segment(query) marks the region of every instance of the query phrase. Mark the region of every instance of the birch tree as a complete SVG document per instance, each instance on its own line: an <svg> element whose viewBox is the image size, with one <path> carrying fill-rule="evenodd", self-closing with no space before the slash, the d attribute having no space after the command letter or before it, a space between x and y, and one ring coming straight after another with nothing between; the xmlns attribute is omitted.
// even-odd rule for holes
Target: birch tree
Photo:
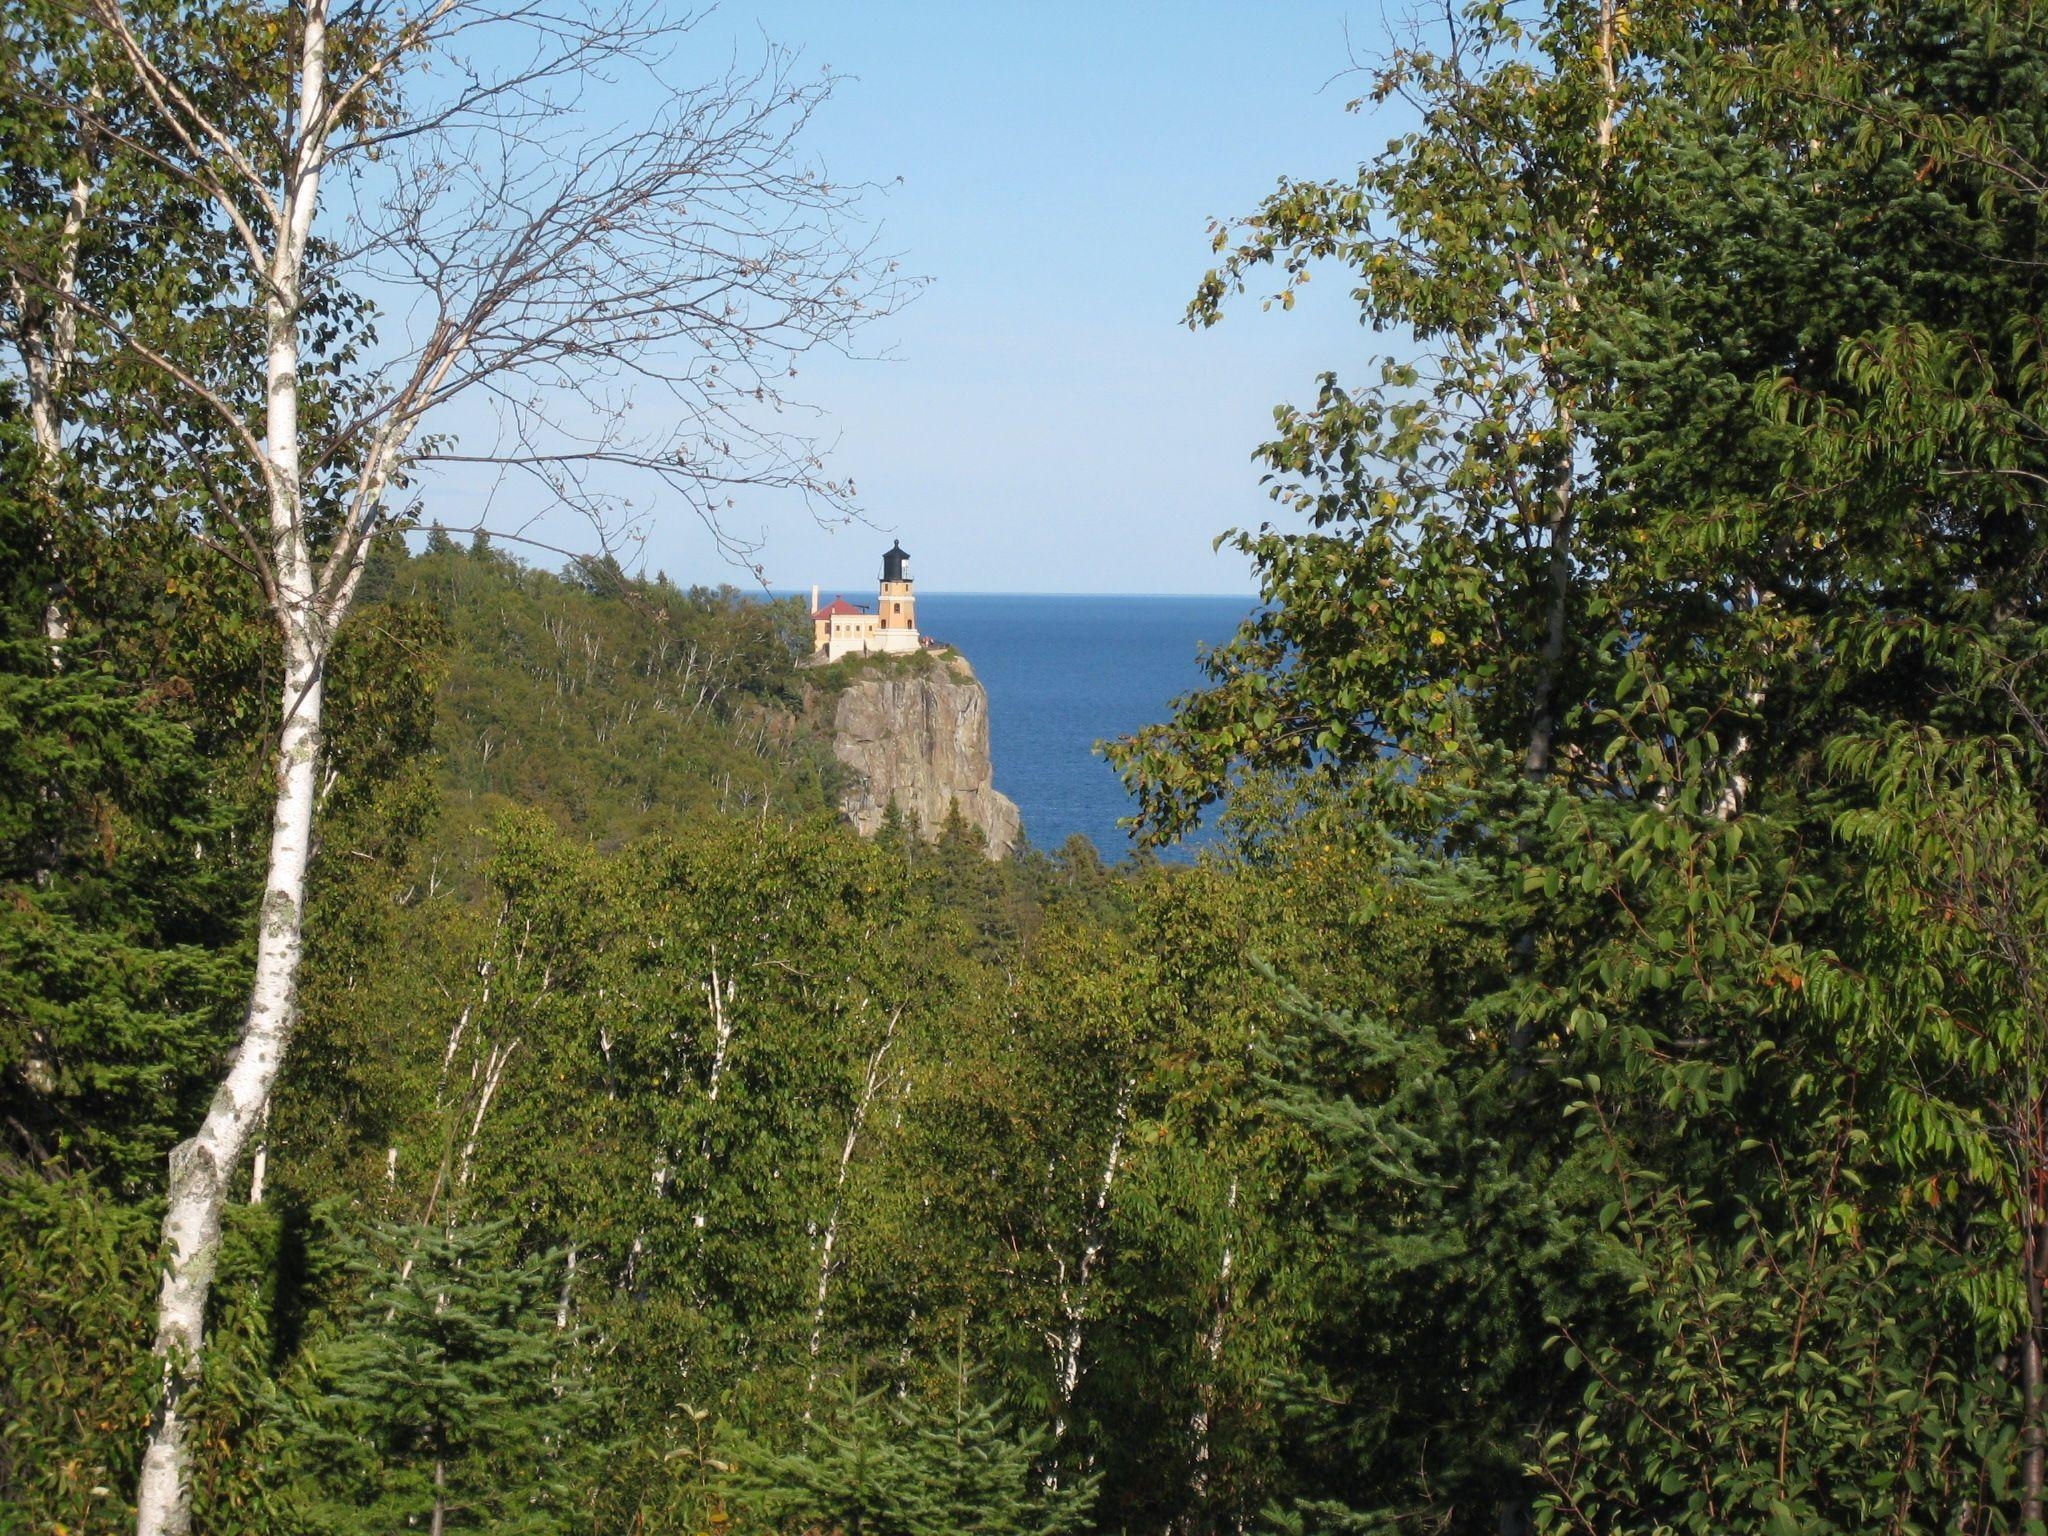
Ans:
<svg viewBox="0 0 2048 1536"><path fill-rule="evenodd" d="M89 141L67 131L63 94L91 101L95 60L78 46L80 27L62 12L25 7L5 34L8 73L25 76L32 60L49 60L38 110L7 112L6 162L18 172L10 178L10 211L42 260L38 282L10 272L4 295L5 327L23 388L25 412L40 475L46 487L60 463L64 435L63 406L78 347L78 315L75 306L86 219L93 203L98 171ZM54 589L45 606L43 632L54 651L65 637L68 625ZM54 537L54 527L45 529L46 542Z"/></svg>
<svg viewBox="0 0 2048 1536"><path fill-rule="evenodd" d="M419 5L296 0L248 13L274 42L244 115L214 108L215 82L192 80L191 18L161 17L116 0L90 0L86 31L115 76L105 90L148 121L147 137L84 93L67 104L79 134L126 146L207 207L225 242L227 299L261 335L257 353L200 366L156 343L145 317L100 305L46 270L11 262L10 276L63 315L90 320L125 361L143 366L211 420L229 451L195 463L172 433L157 447L203 482L211 510L193 534L220 542L257 584L276 626L275 805L246 1024L201 1126L170 1155L156 1349L164 1371L137 1498L142 1536L183 1532L190 1522L185 1401L195 1383L223 1207L291 1042L321 762L325 667L378 535L407 519L415 477L433 461L508 465L618 531L607 474L638 471L737 549L720 519L739 487L777 487L827 515L849 505L850 486L828 478L811 442L785 428L790 359L816 345L837 345L902 293L891 266L847 233L856 191L834 186L798 158L800 132L832 85L779 50L697 86L671 84L687 29L656 9L549 8L433 0ZM386 301L384 332L353 374L311 366L332 335L309 296L337 281ZM466 448L428 422L467 396L494 419L494 441ZM598 98L645 102L637 121L607 120L592 106ZM635 409L654 405L664 422L646 431Z"/></svg>

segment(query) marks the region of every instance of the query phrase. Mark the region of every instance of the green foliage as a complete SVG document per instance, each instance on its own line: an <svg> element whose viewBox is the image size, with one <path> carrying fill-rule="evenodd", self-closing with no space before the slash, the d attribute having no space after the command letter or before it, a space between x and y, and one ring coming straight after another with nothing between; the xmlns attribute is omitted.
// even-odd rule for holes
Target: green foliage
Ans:
<svg viewBox="0 0 2048 1536"><path fill-rule="evenodd" d="M919 650L914 652L860 652L849 654L827 665L808 667L803 675L806 684L829 699L854 683L873 678L900 679L955 675L967 671L964 659L952 651Z"/></svg>
<svg viewBox="0 0 2048 1536"><path fill-rule="evenodd" d="M366 578L362 628L388 628L392 605L420 605L447 634L447 675L438 693L435 731L446 820L441 847L472 865L482 856L469 842L501 808L544 807L578 836L611 849L640 836L675 830L714 809L792 818L828 808L836 788L829 743L802 726L798 663L810 645L799 603L753 599L729 587L681 589L664 579L552 575L526 567L486 546L464 552L445 539L417 558L386 548Z"/></svg>
<svg viewBox="0 0 2048 1536"><path fill-rule="evenodd" d="M84 590L63 666L55 664L40 625L50 567L43 533L48 524L28 492L28 451L10 429L11 452L0 467L0 561L9 571L0 609L0 1063L8 1132L27 1156L63 1158L101 1172L117 1189L149 1188L231 1029L247 968L241 944L244 807L231 790L232 750L202 734L186 681L175 671L127 668L134 616L98 608L96 588Z"/></svg>
<svg viewBox="0 0 2048 1536"><path fill-rule="evenodd" d="M8 646L0 679L0 777L13 789L0 813L9 900L0 901L0 1036L21 1127L49 1151L74 1155L121 1181L143 1181L177 1133L193 1091L225 1035L243 976L241 957L212 924L184 922L171 892L200 851L227 832L188 729L152 711L148 700L101 668L80 665L52 675L36 667L38 642Z"/></svg>
<svg viewBox="0 0 2048 1536"><path fill-rule="evenodd" d="M1937 1223L1870 1209L1860 1196L1875 1159L1867 1137L1845 1116L1801 1165L1777 1164L1760 1197L1730 1197L1660 1183L1654 1173L1624 1171L1611 1230L1641 1309L1642 1331L1631 1343L1588 1343L1564 1325L1552 1345L1586 1378L1578 1416L1543 1439L1537 1454L1539 1529L1586 1532L1620 1529L1929 1532L2002 1527L2013 1496L2015 1394L1987 1349L1968 1349L1969 1328L1956 1297L1963 1262L1949 1250Z"/></svg>
<svg viewBox="0 0 2048 1536"><path fill-rule="evenodd" d="M1092 862L1021 863L1009 897L1032 917L1018 932L991 931L942 887L945 847L867 845L842 828L706 818L687 840L597 853L534 813L500 823L485 901L448 894L352 905L310 969L305 1034L272 1130L273 1179L296 1200L344 1190L397 1218L517 1221L522 1250L563 1252L570 1316L600 1396L592 1439L611 1448L585 1494L600 1521L702 1521L710 1492L675 1472L701 1462L700 1437L731 1423L794 1422L818 1379L909 1352L897 1380L917 1400L943 1401L949 1377L929 1364L964 1341L1064 1489L1101 1477L1105 1518L1134 1523L1182 1509L1194 1489L1219 1523L1258 1508L1280 1433L1266 1392L1328 1244L1295 1245L1284 1229L1304 1175L1302 1138L1250 1106L1250 1036L1282 1019L1244 953L1255 934L1319 975L1368 976L1401 924L1382 903L1357 904L1363 862L1321 853L1250 882L1212 871L1145 870L1119 879ZM956 873L1009 878L963 843ZM1210 1427L1198 1462L1186 1429L1198 1413Z"/></svg>
<svg viewBox="0 0 2048 1536"><path fill-rule="evenodd" d="M2039 819L2048 760L2032 666L2041 614L2035 323L2044 32L2032 9L1889 7L1829 21L1780 10L1572 4L1467 7L1450 36L1397 54L1372 87L1415 103L1421 126L1342 183L1286 183L1236 232L1190 313L1201 324L1267 267L1286 286L1342 269L1363 322L1412 346L1280 413L1260 456L1290 521L1239 537L1261 572L1267 607L1211 662L1212 684L1115 754L1158 836L1225 800L1256 851L1285 847L1296 829L1369 821L1396 889L1465 940L1431 988L1349 1009L1315 982L1274 1062L1276 1105L1318 1140L1315 1217L1341 1238L1340 1287L1318 1310L1289 1389L1300 1423L1292 1520L1357 1529L2007 1529L2042 1517L2042 1152L2036 1066ZM1401 1353L1418 1339L1453 1341L1440 1359Z"/></svg>
<svg viewBox="0 0 2048 1536"><path fill-rule="evenodd" d="M332 1336L313 1344L303 1364L305 1394L296 1406L298 1451L308 1468L309 1501L300 1517L314 1530L376 1532L416 1527L543 1533L568 1529L575 1517L567 1492L577 1461L597 1449L583 1438L591 1390L574 1359L573 1337L556 1309L564 1255L546 1252L522 1259L509 1252L507 1223L448 1227L390 1223L348 1241L341 1256L363 1287Z"/></svg>
<svg viewBox="0 0 2048 1536"><path fill-rule="evenodd" d="M302 1211L273 1204L234 1206L227 1211L200 1385L190 1401L195 1438L213 1453L198 1458L193 1470L194 1529L217 1536L259 1536L289 1527L292 1508L287 1426L275 1403L278 1367L292 1355L310 1303L307 1224Z"/></svg>
<svg viewBox="0 0 2048 1536"><path fill-rule="evenodd" d="M1047 1442L1044 1430L1021 1430L999 1406L971 1395L964 1378L951 1403L938 1405L881 1387L863 1395L836 1377L821 1384L798 1446L781 1452L737 1433L718 1452L731 1469L717 1482L739 1532L838 1530L850 1536L1059 1536L1083 1530L1094 1493L1093 1479L1066 1485L1048 1484L1038 1466Z"/></svg>
<svg viewBox="0 0 2048 1536"><path fill-rule="evenodd" d="M88 1536L133 1528L132 1496L136 1441L148 1420L158 1371L148 1353L153 1214L118 1203L85 1178L46 1180L11 1169L0 1183L0 1328L8 1341L0 1384L0 1531L19 1536L62 1529Z"/></svg>
<svg viewBox="0 0 2048 1536"><path fill-rule="evenodd" d="M1905 1173L1925 1180L1923 1198L1990 1202L1981 1239L2023 1261L1967 1278L1966 1292L1987 1318L2027 1327L2027 1277L2040 1271L2027 1252L2037 1230L2040 1170L2048 1166L2048 1124L2043 1123L2043 943L2048 931L2048 867L2044 867L2038 765L2048 741L2041 736L1951 737L1931 727L1896 725L1883 735L1845 736L1831 743L1830 761L1842 777L1869 790L1869 798L1838 813L1837 833L1862 856L1857 892L1864 904L1836 962L1816 967L1812 984L1818 1006L1842 1023L1845 1045L1888 1062L1887 1146Z"/></svg>

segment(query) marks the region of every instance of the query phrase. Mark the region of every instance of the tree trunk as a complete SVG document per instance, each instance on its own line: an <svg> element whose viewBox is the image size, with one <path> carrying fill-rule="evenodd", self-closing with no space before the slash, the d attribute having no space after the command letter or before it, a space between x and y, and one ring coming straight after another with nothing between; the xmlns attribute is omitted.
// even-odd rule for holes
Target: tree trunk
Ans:
<svg viewBox="0 0 2048 1536"><path fill-rule="evenodd" d="M77 350L77 312L73 303L78 287L80 250L94 186L87 171L80 171L71 184L58 241L53 301L34 298L17 282L14 302L23 322L18 344L27 390L26 412L46 495L55 509L54 487L63 455L63 399ZM46 594L43 629L53 666L61 666L63 649L70 636L70 620L63 604L67 593L58 538L53 527L44 532L45 545L59 568Z"/></svg>
<svg viewBox="0 0 2048 1536"><path fill-rule="evenodd" d="M1530 778L1544 778L1550 771L1556 723L1556 700L1565 646L1567 613L1572 578L1571 543L1574 520L1572 445L1574 426L1572 408L1560 398L1557 421L1567 447L1552 493L1552 509L1548 524L1547 600L1545 629L1533 698L1523 768Z"/></svg>
<svg viewBox="0 0 2048 1536"><path fill-rule="evenodd" d="M52 572L44 594L43 633L51 670L62 671L71 630L63 542L59 531L61 506L57 485L63 464L63 396L76 353L77 315L72 303L77 290L80 248L94 184L83 171L72 182L58 241L54 301L41 298L17 278L10 283L18 322L15 341L26 386L28 423L37 458L38 491L49 516L39 538ZM30 1031L20 1066L21 1077L33 1094L50 1095L57 1087L57 1064L48 1034L39 1028ZM39 888L48 883L61 859L56 840L51 840L46 861L39 860L32 877ZM42 794L52 796L54 789L46 784Z"/></svg>
<svg viewBox="0 0 2048 1536"><path fill-rule="evenodd" d="M2023 1529L2036 1529L2044 1514L2044 1474L2048 1474L2048 1433L2044 1433L2042 1336L2044 1319L2043 1283L2048 1277L2048 1233L2042 1232L2038 1218L2024 1235L2022 1273L2026 1290L2027 1318L2020 1353L2022 1398L2020 1523ZM2038 1198L2037 1190L2028 1197Z"/></svg>
<svg viewBox="0 0 2048 1536"><path fill-rule="evenodd" d="M1550 353L1545 348L1546 372L1555 403L1555 425L1563 444L1563 455L1551 493L1551 513L1548 519L1548 611L1524 760L1524 771L1530 778L1545 778L1550 771L1556 722L1556 694L1562 669L1572 572L1571 543L1575 521L1575 409L1566 387L1550 370ZM1601 0L1596 64L1600 74L1603 103L1595 131L1595 142L1603 165L1611 155L1618 104L1617 54L1620 37L1620 0ZM1568 283L1563 297L1567 309L1576 315L1581 301ZM1601 204L1601 187L1595 183L1592 206L1597 217Z"/></svg>
<svg viewBox="0 0 2048 1536"><path fill-rule="evenodd" d="M285 666L276 770L277 788L250 1003L241 1040L197 1134L171 1152L155 1353L163 1363L162 1387L143 1460L137 1491L137 1536L186 1536L190 1526L190 1449L182 1406L198 1378L206 1310L230 1179L267 1105L295 1023L306 887L321 754L324 666L337 612L323 611L304 514L300 444L298 319L305 253L317 204L323 148L318 137L326 111L325 0L305 5L297 85L298 123L311 134L296 146L283 193L264 306L266 335L264 448L273 566L269 598L283 638Z"/></svg>
<svg viewBox="0 0 2048 1536"><path fill-rule="evenodd" d="M1190 1468L1188 1487L1191 1504L1181 1528L1192 1531L1208 1524L1202 1517L1209 1494L1212 1452L1210 1432L1218 1392L1216 1380L1230 1313L1234 1264L1235 1213L1239 1192L1239 1178L1232 1176L1226 1204L1226 1230L1215 1282L1215 1300L1211 1319L1200 1340L1199 1351L1207 1370L1198 1385L1197 1406L1189 1420Z"/></svg>
<svg viewBox="0 0 2048 1536"><path fill-rule="evenodd" d="M430 1520L429 1536L443 1536L445 1517L445 1460L436 1459L433 1476L434 1498Z"/></svg>
<svg viewBox="0 0 2048 1536"><path fill-rule="evenodd" d="M320 750L321 663L309 644L293 643L285 683L278 788L250 1005L239 1046L198 1132L171 1152L155 1353L163 1363L162 1389L143 1460L137 1494L137 1536L184 1536L190 1524L189 1456L184 1404L198 1377L204 1318L232 1176L264 1112L295 1021L305 893Z"/></svg>
<svg viewBox="0 0 2048 1536"><path fill-rule="evenodd" d="M1093 1276L1106 1241L1104 1232L1114 1183L1120 1164L1135 1079L1126 1079L1119 1089L1114 1110L1112 1135L1095 1197L1086 1208L1077 1235L1083 1243L1075 1282L1071 1289L1064 1283L1063 1262L1059 1298L1064 1328L1055 1338L1055 1410L1052 1439L1054 1448L1061 1446L1069 1429L1068 1416L1083 1373L1084 1330ZM1047 1473L1047 1488L1056 1486L1056 1472Z"/></svg>
<svg viewBox="0 0 2048 1536"><path fill-rule="evenodd" d="M1557 698L1564 655L1572 573L1571 541L1575 517L1573 454L1574 412L1555 381L1557 424L1565 440L1564 456L1551 491L1551 513L1548 519L1547 597L1544 634L1532 702L1523 765L1524 776L1531 780L1545 780L1551 772L1557 717ZM1537 925L1533 920L1516 935L1511 951L1515 968L1525 974L1534 971L1537 958ZM1509 1041L1518 1078L1529 1070L1527 1050L1532 1038L1532 1024L1526 1012L1514 1025Z"/></svg>
<svg viewBox="0 0 2048 1536"><path fill-rule="evenodd" d="M848 1128L837 1167L832 1203L821 1237L809 1350L811 1365L806 1388L805 1422L811 1419L810 1402L816 1387L834 1253L851 1163L864 1122L881 1083L882 1067L902 1011L900 1006L890 1016L882 1039L869 1059L862 1089L850 1115Z"/></svg>
<svg viewBox="0 0 2048 1536"><path fill-rule="evenodd" d="M713 1106L717 1102L733 1030L727 1011L735 997L735 983L730 977L721 981L715 944L711 953L710 981L706 989L713 1021L713 1050L708 1072L706 1103ZM700 1137L700 1159L704 1168L704 1184L693 1219L693 1227L698 1233L701 1254L707 1225L707 1210L713 1166L713 1154L710 1125L708 1121Z"/></svg>
<svg viewBox="0 0 2048 1536"><path fill-rule="evenodd" d="M253 1154L248 1202L252 1206L258 1206L262 1204L266 1187L270 1106L267 1099L260 1114L255 1150Z"/></svg>
<svg viewBox="0 0 2048 1536"><path fill-rule="evenodd" d="M556 1331L566 1331L569 1322L578 1262L578 1250L573 1243L567 1248L564 1273L555 1319Z"/></svg>

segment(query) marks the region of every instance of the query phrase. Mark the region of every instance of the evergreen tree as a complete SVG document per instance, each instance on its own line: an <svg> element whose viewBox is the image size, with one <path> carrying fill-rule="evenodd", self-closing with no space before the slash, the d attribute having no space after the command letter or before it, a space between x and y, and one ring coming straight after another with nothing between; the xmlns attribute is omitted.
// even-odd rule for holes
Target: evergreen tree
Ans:
<svg viewBox="0 0 2048 1536"><path fill-rule="evenodd" d="M247 803L234 793L233 732L216 729L210 742L195 728L190 656L124 676L139 615L89 576L108 563L112 549L73 530L64 541L79 562L70 572L69 631L61 662L43 633L46 593L57 582L46 505L31 495L31 450L18 423L0 424L0 808L0 1111L16 1154L32 1161L55 1158L97 1173L117 1189L147 1188L233 1027L233 995L247 982L238 839Z"/></svg>
<svg viewBox="0 0 2048 1536"><path fill-rule="evenodd" d="M848 1536L1064 1536L1084 1529L1095 1490L1093 1478L1062 1486L1042 1477L1040 1460L1047 1448L1044 1431L1021 1431L1000 1405L975 1396L963 1369L950 1402L936 1405L884 1386L863 1394L843 1379L826 1383L799 1445L779 1452L743 1435L730 1435L720 1454L730 1468L718 1485L743 1523L757 1520L778 1532L839 1531Z"/></svg>
<svg viewBox="0 0 2048 1536"><path fill-rule="evenodd" d="M304 1367L308 1393L297 1406L300 1457L306 1467L304 1519L312 1529L381 1535L406 1530L512 1532L537 1536L569 1529L575 1512L568 1498L577 1461L595 1449L583 1436L592 1396L575 1360L574 1338L557 1295L562 1255L515 1256L506 1222L445 1227L401 1223L381 1226L347 1245L347 1262L364 1285L359 1299L330 1338L314 1346Z"/></svg>

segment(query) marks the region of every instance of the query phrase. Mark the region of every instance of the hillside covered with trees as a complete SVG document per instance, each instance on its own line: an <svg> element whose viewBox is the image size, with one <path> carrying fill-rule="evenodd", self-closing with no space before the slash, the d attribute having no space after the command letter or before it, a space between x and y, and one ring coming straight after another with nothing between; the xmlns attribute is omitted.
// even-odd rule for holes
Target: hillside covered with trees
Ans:
<svg viewBox="0 0 2048 1536"><path fill-rule="evenodd" d="M0 432L0 1533L35 1533L987 1533L2040 1533L2048 1530L2048 363L2048 15L2032 4L1471 4L1371 78L1360 112L1399 97L1418 125L1338 182L1288 181L1216 240L1187 317L1198 329L1335 281L1360 320L1258 450L1274 520L1239 534L1265 602L1171 717L1110 749L1153 844L1212 818L1225 835L1192 864L1104 860L1084 842L991 864L964 828L861 839L834 819L835 768L805 714L800 611L586 559L552 575L436 523L413 477L454 452L432 413L466 387L532 411L514 458L595 516L575 444L623 372L687 409L683 434L604 442L700 515L762 487L848 504L809 447L758 425L791 359L889 308L899 280L833 239L847 206L788 157L811 90L769 70L693 94L607 155L529 154L549 81L631 64L656 33L554 26L510 97L417 82L470 10L18 5L0 23L9 372ZM337 244L318 190L324 172L378 189L388 221ZM433 296L422 332L366 296L365 248Z"/></svg>

